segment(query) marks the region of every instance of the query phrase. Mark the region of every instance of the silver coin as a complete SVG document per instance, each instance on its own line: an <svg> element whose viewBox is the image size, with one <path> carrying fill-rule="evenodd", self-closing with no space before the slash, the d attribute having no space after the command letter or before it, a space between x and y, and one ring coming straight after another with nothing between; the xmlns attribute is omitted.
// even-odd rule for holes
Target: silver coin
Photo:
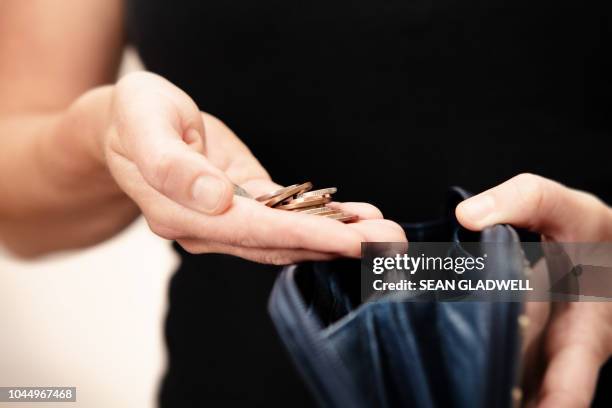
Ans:
<svg viewBox="0 0 612 408"><path fill-rule="evenodd" d="M302 193L297 196L299 198L303 197L320 196L331 195L336 193L338 188L334 187L329 187L331 188L326 188L322 189L314 190Z"/></svg>
<svg viewBox="0 0 612 408"><path fill-rule="evenodd" d="M234 189L234 195L236 195L244 197L251 199L253 199L253 197L244 189L238 185L235 184L233 185Z"/></svg>

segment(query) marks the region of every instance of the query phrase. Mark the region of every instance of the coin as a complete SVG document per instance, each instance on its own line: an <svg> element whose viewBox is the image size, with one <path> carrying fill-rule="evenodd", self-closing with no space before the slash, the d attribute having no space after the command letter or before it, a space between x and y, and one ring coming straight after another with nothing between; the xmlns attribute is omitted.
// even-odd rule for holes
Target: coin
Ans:
<svg viewBox="0 0 612 408"><path fill-rule="evenodd" d="M323 204L319 204L321 205L316 205L308 207L300 208L294 210L292 210L296 212L309 213L316 213L317 211L321 211L326 209L327 207Z"/></svg>
<svg viewBox="0 0 612 408"><path fill-rule="evenodd" d="M311 200L319 198L322 198L329 199L328 203L329 202L331 201L331 195L327 194L326 195L316 196L318 195L313 196L309 196L305 197L300 195L301 196L296 196L288 198L279 204L283 205L288 204L293 202L296 200L300 199ZM277 206L274 208L278 208L278 204Z"/></svg>
<svg viewBox="0 0 612 408"><path fill-rule="evenodd" d="M322 207L318 207L314 208L308 207L305 209L298 209L294 211L299 212L307 214L320 215L320 216L325 215L337 213L341 213L342 211L330 207L324 206L320 206Z"/></svg>
<svg viewBox="0 0 612 408"><path fill-rule="evenodd" d="M346 223L357 221L359 218L357 215L349 213L343 212L340 214L333 214L325 215L325 217L338 220L339 221Z"/></svg>
<svg viewBox="0 0 612 408"><path fill-rule="evenodd" d="M297 184L294 184L289 186L281 188L272 192L263 195L256 198L256 200L261 202L270 200L271 199L281 194L282 194L288 190L297 186Z"/></svg>
<svg viewBox="0 0 612 408"><path fill-rule="evenodd" d="M309 181L301 184L295 184L267 193L255 199L269 207L281 210L298 212L311 215L321 216L347 223L359 220L357 215L346 212L339 209L327 206L326 204L332 201L332 195L337 192L337 188L333 187L325 188L311 191L313 185ZM235 189L236 194L243 193L242 191Z"/></svg>
<svg viewBox="0 0 612 408"><path fill-rule="evenodd" d="M321 216L325 216L341 214L343 212L340 210L335 209L331 208L328 208L326 211L322 211L315 214L316 215Z"/></svg>
<svg viewBox="0 0 612 408"><path fill-rule="evenodd" d="M285 200L291 197L300 193L308 191L312 188L312 183L307 182L302 184L288 187L279 194L266 201L265 205L269 207L273 207Z"/></svg>
<svg viewBox="0 0 612 408"><path fill-rule="evenodd" d="M276 206L275 208L285 210L291 210L306 207L310 207L316 205L326 204L331 201L331 197L308 197L304 198L300 198L294 199L284 204Z"/></svg>
<svg viewBox="0 0 612 408"><path fill-rule="evenodd" d="M244 189L238 185L235 184L233 185L234 189L234 194L240 196L252 199L253 197Z"/></svg>
<svg viewBox="0 0 612 408"><path fill-rule="evenodd" d="M334 187L330 187L330 188L319 189L306 192L297 195L298 198L303 197L318 196L331 195L336 193L338 188Z"/></svg>
<svg viewBox="0 0 612 408"><path fill-rule="evenodd" d="M316 214L328 212L332 208L325 206L327 205L319 205L312 207L308 207L298 208L292 211L299 212L306 214Z"/></svg>

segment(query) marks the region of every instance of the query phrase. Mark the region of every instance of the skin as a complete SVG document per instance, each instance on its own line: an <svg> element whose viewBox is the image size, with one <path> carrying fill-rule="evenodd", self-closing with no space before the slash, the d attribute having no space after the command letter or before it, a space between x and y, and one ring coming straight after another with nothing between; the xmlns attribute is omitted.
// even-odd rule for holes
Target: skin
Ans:
<svg viewBox="0 0 612 408"><path fill-rule="evenodd" d="M0 3L0 134L3 143L0 152L0 241L19 256L32 257L59 250L89 246L114 236L142 213L153 232L165 238L176 240L191 253L221 252L264 263L280 264L339 256L359 257L361 241L406 241L400 226L383 218L379 210L365 203L340 203L334 204L362 217L359 223L346 225L325 218L273 210L251 200L233 196L231 183L237 183L255 196L279 187L237 136L218 119L200 111L189 96L168 81L151 73L133 73L115 83L119 58L123 44L122 5L121 0L5 0ZM464 226L476 230L500 221L523 225L556 239L609 240L610 211L596 199L533 176L521 176L459 206L456 214ZM534 400L542 406L586 406L591 399L599 365L610 353L610 311L605 304L568 304L553 307L545 338L548 368ZM521 203L519 207L507 207L507 203ZM578 213L582 222L574 222Z"/></svg>
<svg viewBox="0 0 612 408"><path fill-rule="evenodd" d="M200 111L187 94L163 78L147 72L129 74L114 84L119 56L123 45L122 3L116 0L30 1L6 0L0 6L0 88L3 92L0 102L0 130L3 146L0 156L0 190L7 193L0 202L0 236L5 246L20 256L31 257L54 251L91 245L113 236L142 213L153 232L165 238L175 240L192 253L217 252L231 254L259 262L281 264L340 256L359 257L361 241L405 241L404 231L397 224L383 219L376 207L363 203L337 203L339 207L358 214L361 221L348 225L322 217L278 211L251 200L233 196L232 182L238 184L255 196L278 188L246 146L220 120Z"/></svg>
<svg viewBox="0 0 612 408"><path fill-rule="evenodd" d="M608 302L569 302L548 304L540 302L527 304L527 313L531 318L532 324L527 329L525 347L527 372L524 388L527 392L526 400L527 406L550 407L588 407L593 397L599 369L612 353L612 305ZM455 209L458 220L466 227L473 230L480 230L493 224L506 223L527 228L542 234L545 239L560 242L612 242L612 210L593 195L568 188L556 182L531 174L522 174L463 202ZM542 361L535 361L538 354L542 355ZM529 375L529 371L536 371L535 377Z"/></svg>

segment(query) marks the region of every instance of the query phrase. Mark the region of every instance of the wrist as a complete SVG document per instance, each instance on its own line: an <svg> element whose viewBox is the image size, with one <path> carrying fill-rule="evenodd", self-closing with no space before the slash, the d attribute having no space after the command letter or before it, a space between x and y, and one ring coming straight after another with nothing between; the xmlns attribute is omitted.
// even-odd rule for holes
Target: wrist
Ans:
<svg viewBox="0 0 612 408"><path fill-rule="evenodd" d="M34 133L28 143L33 165L30 169L32 173L27 193L34 198L29 206L22 206L20 212L27 216L34 214L46 214L57 211L64 213L74 210L79 212L84 206L90 208L103 206L110 202L121 202L129 200L113 178L106 163L103 146L110 126L110 107L112 100L112 86L95 89L81 96L65 110L47 115L45 119ZM117 201L121 197L126 199Z"/></svg>
<svg viewBox="0 0 612 408"><path fill-rule="evenodd" d="M37 150L38 162L42 167L41 171L50 175L50 182L58 182L72 187L85 181L108 181L112 179L105 160L104 149L105 140L111 126L111 110L113 86L104 86L87 92L75 101L51 123L47 138L42 139Z"/></svg>
<svg viewBox="0 0 612 408"><path fill-rule="evenodd" d="M109 85L96 88L87 92L80 97L68 108L58 129L60 133L70 140L63 141L58 145L73 144L79 149L81 153L86 155L91 164L106 169L106 161L104 151L104 145L112 123L112 109L114 86Z"/></svg>

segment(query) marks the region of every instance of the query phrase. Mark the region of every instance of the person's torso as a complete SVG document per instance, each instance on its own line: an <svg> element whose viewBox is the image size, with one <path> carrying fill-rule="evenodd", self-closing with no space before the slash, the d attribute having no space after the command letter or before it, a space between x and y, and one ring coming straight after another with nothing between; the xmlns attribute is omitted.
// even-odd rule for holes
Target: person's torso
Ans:
<svg viewBox="0 0 612 408"><path fill-rule="evenodd" d="M436 216L448 185L460 185L476 193L523 171L534 172L595 193L612 203L609 133L611 129L607 96L611 94L609 10L605 2L501 0L421 0L201 1L128 0L128 27L130 40L137 48L147 68L168 78L192 96L201 109L221 117L248 145L278 183L289 184L310 180L320 187L337 186L340 200L367 201L378 205L386 216L404 222ZM268 320L265 305L276 270L227 257L182 255L183 262L171 285L171 307L166 325L170 367L162 388L162 406L196 406L210 398L225 398L228 402L267 406L309 405L305 391L289 365Z"/></svg>

